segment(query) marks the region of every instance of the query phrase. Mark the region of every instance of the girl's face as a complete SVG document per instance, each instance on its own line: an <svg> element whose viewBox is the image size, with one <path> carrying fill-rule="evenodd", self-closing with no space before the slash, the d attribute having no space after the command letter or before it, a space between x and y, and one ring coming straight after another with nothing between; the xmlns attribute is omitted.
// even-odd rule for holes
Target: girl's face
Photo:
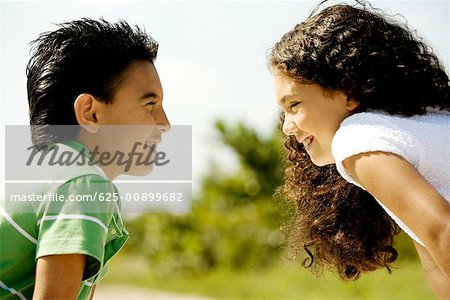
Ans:
<svg viewBox="0 0 450 300"><path fill-rule="evenodd" d="M298 142L303 144L313 163L318 166L323 166L329 164L335 163L334 159L331 152L331 146L333 137L339 127L341 122L355 110L358 106L359 102L352 100L348 100L347 96L341 91L328 91L316 84L305 84L294 80L278 72L274 72L274 77L275 91L278 104L282 109L285 117L283 127L284 134L295 136Z"/></svg>

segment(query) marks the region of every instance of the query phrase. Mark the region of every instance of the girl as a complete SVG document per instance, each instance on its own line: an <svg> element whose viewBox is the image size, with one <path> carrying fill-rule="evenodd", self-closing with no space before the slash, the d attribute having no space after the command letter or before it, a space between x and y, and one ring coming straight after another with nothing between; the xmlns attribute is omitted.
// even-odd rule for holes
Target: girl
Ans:
<svg viewBox="0 0 450 300"><path fill-rule="evenodd" d="M384 267L388 269L398 256L392 242L401 228L412 237L431 288L442 299L450 295L450 91L448 76L438 59L427 46L406 27L386 18L379 13L343 4L329 7L310 17L283 36L271 51L269 61L274 78L277 101L283 111L283 131L287 137L285 144L289 154L286 160L285 182L280 191L297 205L292 224L288 228L291 246L303 248L310 257L303 262L304 267L333 266L343 279L357 279L361 273Z"/></svg>

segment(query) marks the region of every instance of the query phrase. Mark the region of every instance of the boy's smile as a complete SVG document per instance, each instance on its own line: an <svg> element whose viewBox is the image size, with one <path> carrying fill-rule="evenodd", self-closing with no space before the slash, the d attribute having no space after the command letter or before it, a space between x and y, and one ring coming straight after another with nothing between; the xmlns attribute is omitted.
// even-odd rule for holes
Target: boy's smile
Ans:
<svg viewBox="0 0 450 300"><path fill-rule="evenodd" d="M338 91L329 91L316 84L307 84L296 81L280 73L275 71L274 76L275 91L278 104L282 108L284 115L283 132L287 135L293 135L299 143L303 144L313 163L319 166L335 163L331 153L331 145L333 137L339 127L340 123L358 107L359 102L352 100L348 100L346 95L342 92Z"/></svg>

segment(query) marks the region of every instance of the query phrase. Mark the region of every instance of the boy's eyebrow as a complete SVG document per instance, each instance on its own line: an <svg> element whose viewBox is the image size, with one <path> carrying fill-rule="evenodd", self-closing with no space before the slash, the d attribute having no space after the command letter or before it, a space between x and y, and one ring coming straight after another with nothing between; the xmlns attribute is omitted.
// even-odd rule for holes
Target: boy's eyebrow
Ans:
<svg viewBox="0 0 450 300"><path fill-rule="evenodd" d="M140 99L144 99L153 98L160 99L161 97L157 94L153 92L148 92L144 94L140 97Z"/></svg>

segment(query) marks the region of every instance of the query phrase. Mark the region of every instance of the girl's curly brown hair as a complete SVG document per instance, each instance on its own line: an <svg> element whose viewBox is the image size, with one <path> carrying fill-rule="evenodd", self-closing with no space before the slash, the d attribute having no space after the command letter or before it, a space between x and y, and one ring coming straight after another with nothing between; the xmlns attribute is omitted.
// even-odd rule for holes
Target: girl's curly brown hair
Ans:
<svg viewBox="0 0 450 300"><path fill-rule="evenodd" d="M328 7L299 24L276 44L270 53L269 64L272 69L300 82L317 84L329 91L344 91L349 98L361 102L360 111L372 109L405 116L423 114L430 108L441 110L450 110L450 89L448 76L438 59L422 40L404 25L399 24L374 10L342 4ZM327 266L336 269L341 278L349 280L357 279L361 273L385 267L390 271L390 265L398 256L393 246L394 237L401 231L370 194L344 180L337 172L334 165L318 167L313 164L301 145L292 137L286 137L285 145L287 150L284 184L279 190L283 196L296 204L294 215L286 230L290 247L296 253L304 249L309 256L303 263L305 267L318 267Z"/></svg>

